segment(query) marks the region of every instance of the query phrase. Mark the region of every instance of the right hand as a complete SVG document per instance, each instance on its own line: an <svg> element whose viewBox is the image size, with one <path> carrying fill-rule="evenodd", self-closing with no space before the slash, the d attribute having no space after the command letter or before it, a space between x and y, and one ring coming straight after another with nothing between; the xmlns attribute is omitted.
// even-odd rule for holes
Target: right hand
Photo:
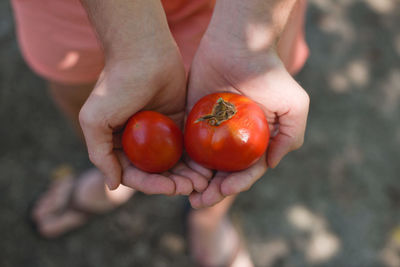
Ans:
<svg viewBox="0 0 400 267"><path fill-rule="evenodd" d="M181 127L184 114L186 91L186 75L178 49L172 39L155 42L150 36L148 41L140 40L132 57L128 52L126 58L106 61L105 67L94 89L82 108L79 116L82 129L85 137L90 159L106 176L106 183L110 189L116 189L120 183L132 188L148 194L164 194L168 195L181 194L189 195L194 189L202 191L207 187L207 176L211 175L209 171L195 166L195 170L180 162L169 172L162 174L149 174L134 167L122 152L120 144L121 132L128 119L140 110L153 110L169 116Z"/></svg>
<svg viewBox="0 0 400 267"><path fill-rule="evenodd" d="M268 47L259 51L253 51L245 38L238 39L236 34L233 39L228 32L222 31L215 33L214 28L205 34L197 51L192 66L189 81L187 107L188 112L200 98L211 93L220 92L231 92L244 95L257 102L264 112L270 127L271 137L267 153L254 164L247 169L236 172L224 172L218 171L210 181L207 189L202 192L193 192L190 196L190 201L193 207L198 208L213 206L228 196L235 195L247 190L266 172L269 167L274 168L286 154L293 150L300 148L303 143L309 106L309 98L306 92L289 74L274 47Z"/></svg>

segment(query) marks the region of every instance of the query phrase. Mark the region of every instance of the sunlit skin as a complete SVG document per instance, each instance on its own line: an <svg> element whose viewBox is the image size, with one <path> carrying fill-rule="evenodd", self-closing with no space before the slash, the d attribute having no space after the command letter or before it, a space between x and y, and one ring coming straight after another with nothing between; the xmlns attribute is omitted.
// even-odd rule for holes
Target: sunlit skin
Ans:
<svg viewBox="0 0 400 267"><path fill-rule="evenodd" d="M244 96L231 93L215 93L204 97L197 102L189 114L186 124L185 133L185 147L188 154L193 160L207 168L222 171L237 171L245 169L249 167L254 163L265 153L270 135L268 123L262 110L255 102ZM235 110L233 115L228 119L224 120L218 125L214 118L208 119L201 119L213 112L213 109L221 99L226 102L232 104Z"/></svg>
<svg viewBox="0 0 400 267"><path fill-rule="evenodd" d="M124 152L133 164L138 168L144 171L152 173L161 173L170 169L176 164L182 155L183 145L183 136L181 131L175 123L168 117L157 112L149 111L142 111L131 117L126 126L122 138L122 144Z"/></svg>

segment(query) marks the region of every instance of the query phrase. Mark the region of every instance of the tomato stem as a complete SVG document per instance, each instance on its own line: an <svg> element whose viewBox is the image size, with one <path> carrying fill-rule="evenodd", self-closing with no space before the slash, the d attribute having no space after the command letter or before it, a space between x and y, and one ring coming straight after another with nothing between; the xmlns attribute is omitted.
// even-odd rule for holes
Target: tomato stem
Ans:
<svg viewBox="0 0 400 267"><path fill-rule="evenodd" d="M230 119L235 115L237 111L235 106L234 104L227 101L225 101L222 97L217 100L217 101L213 108L212 113L204 116L196 120L195 123L197 123L201 121L207 121L210 125L215 126L219 126L221 123Z"/></svg>

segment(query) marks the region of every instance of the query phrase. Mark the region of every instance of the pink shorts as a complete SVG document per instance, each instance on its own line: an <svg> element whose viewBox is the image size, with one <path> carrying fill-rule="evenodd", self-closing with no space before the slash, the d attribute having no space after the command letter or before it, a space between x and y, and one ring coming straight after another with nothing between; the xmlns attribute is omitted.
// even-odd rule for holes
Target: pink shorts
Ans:
<svg viewBox="0 0 400 267"><path fill-rule="evenodd" d="M48 80L69 84L90 83L96 81L104 65L103 53L94 31L79 0L37 0L33 1L19 0L12 0L20 49L28 65L38 74ZM187 71L197 47L211 17L214 4L214 0L162 0L171 31L181 51Z"/></svg>
<svg viewBox="0 0 400 267"><path fill-rule="evenodd" d="M84 9L79 0L12 0L14 11L18 38L21 51L28 65L38 74L48 80L69 84L91 83L96 81L104 65L104 59L102 50ZM206 29L211 18L215 0L162 0L171 31L180 49L187 72L202 36ZM285 38L280 38L286 42L281 45L284 51L281 55L289 70L295 71L303 65L308 53L304 40L304 20L305 0L300 0L295 8L292 24Z"/></svg>

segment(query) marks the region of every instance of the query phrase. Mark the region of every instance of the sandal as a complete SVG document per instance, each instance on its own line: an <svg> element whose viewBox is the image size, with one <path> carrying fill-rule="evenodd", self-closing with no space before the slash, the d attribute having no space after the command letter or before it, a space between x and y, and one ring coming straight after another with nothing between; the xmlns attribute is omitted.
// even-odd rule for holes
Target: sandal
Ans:
<svg viewBox="0 0 400 267"><path fill-rule="evenodd" d="M51 176L52 183L47 192L37 201L32 204L29 210L29 221L35 233L36 233L43 238L53 238L60 237L64 235L80 228L96 216L102 215L115 208L114 206L101 211L88 208L78 203L76 193L81 181L74 173L71 167L66 165L62 165L53 172ZM48 223L52 220L58 221L60 230L50 233L45 233L42 228L46 220ZM51 205L59 206L53 209L52 210ZM54 203L48 204L51 200ZM55 204L58 200L61 203ZM47 206L47 210L42 207ZM64 198L61 194L65 194ZM58 226L56 222L54 226Z"/></svg>

